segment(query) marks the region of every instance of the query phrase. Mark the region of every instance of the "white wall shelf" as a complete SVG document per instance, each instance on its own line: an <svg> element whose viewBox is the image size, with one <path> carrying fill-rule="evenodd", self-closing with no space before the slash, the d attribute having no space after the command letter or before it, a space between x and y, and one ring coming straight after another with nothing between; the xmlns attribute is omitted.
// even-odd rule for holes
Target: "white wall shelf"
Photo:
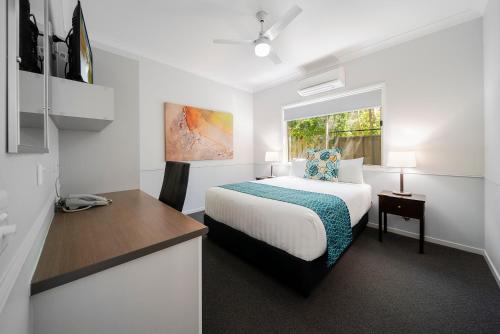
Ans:
<svg viewBox="0 0 500 334"><path fill-rule="evenodd" d="M89 131L101 131L114 120L114 89L107 87L95 85L54 77L50 77L51 93L50 110L49 114L55 124L59 129L66 130ZM33 113L42 113L41 109L36 107L36 99L43 76L28 72L20 71L20 81L25 96L33 96L33 101L29 98L23 99L20 108L22 112Z"/></svg>

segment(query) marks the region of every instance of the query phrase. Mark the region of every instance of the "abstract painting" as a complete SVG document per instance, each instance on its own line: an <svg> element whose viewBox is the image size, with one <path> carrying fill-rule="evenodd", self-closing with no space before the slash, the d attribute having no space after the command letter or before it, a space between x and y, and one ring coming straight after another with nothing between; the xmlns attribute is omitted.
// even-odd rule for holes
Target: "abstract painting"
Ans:
<svg viewBox="0 0 500 334"><path fill-rule="evenodd" d="M213 111L195 107L170 103L164 103L164 109L165 131L165 160L176 161L219 160L233 159L233 115L227 112Z"/></svg>

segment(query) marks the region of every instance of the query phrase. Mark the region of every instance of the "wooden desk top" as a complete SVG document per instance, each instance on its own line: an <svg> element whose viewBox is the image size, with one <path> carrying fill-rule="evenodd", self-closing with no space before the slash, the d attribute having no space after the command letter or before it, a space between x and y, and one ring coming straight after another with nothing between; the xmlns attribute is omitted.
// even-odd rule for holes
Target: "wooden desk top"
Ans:
<svg viewBox="0 0 500 334"><path fill-rule="evenodd" d="M131 190L104 194L102 195L113 200L111 205L73 213L56 212L48 233L31 285L31 295L35 294L98 272L208 233L208 228L204 225L166 205L158 200L139 190Z"/></svg>

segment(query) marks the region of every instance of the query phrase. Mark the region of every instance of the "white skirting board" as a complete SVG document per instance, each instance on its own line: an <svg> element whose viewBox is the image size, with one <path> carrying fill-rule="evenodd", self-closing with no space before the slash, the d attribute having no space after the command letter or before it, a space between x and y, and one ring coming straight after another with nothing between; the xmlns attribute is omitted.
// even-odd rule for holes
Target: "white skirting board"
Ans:
<svg viewBox="0 0 500 334"><path fill-rule="evenodd" d="M484 251L483 249L445 240L427 236L425 236L425 241L432 243L441 245L461 250L477 254L483 255ZM416 239L419 239L419 234L391 227L388 226L387 231L400 235L401 235ZM373 223L369 222L367 226L372 227L370 228L378 229L378 224Z"/></svg>
<svg viewBox="0 0 500 334"><path fill-rule="evenodd" d="M469 252L476 254L483 255L496 281L500 288L500 276L499 271L495 267L488 254L486 250L473 247L445 240L425 236L425 241L432 243L438 244L444 246L453 248ZM416 239L420 238L418 234L394 228L388 226L387 231L400 235L410 237ZM369 222L367 226L371 228L378 229L378 224L373 223Z"/></svg>
<svg viewBox="0 0 500 334"><path fill-rule="evenodd" d="M497 283L499 286L500 288L500 275L499 271L495 267L488 254L486 250L484 250L484 256L489 267L492 273L495 278Z"/></svg>

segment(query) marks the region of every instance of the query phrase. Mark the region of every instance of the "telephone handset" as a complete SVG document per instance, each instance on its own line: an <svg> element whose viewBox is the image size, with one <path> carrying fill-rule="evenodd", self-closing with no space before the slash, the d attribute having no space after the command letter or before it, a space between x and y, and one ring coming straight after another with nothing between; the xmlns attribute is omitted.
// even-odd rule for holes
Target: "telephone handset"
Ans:
<svg viewBox="0 0 500 334"><path fill-rule="evenodd" d="M95 195L87 194L72 194L67 197L59 199L58 203L61 208L64 212L76 212L85 210L95 206L102 206L109 205L113 201L104 197Z"/></svg>

